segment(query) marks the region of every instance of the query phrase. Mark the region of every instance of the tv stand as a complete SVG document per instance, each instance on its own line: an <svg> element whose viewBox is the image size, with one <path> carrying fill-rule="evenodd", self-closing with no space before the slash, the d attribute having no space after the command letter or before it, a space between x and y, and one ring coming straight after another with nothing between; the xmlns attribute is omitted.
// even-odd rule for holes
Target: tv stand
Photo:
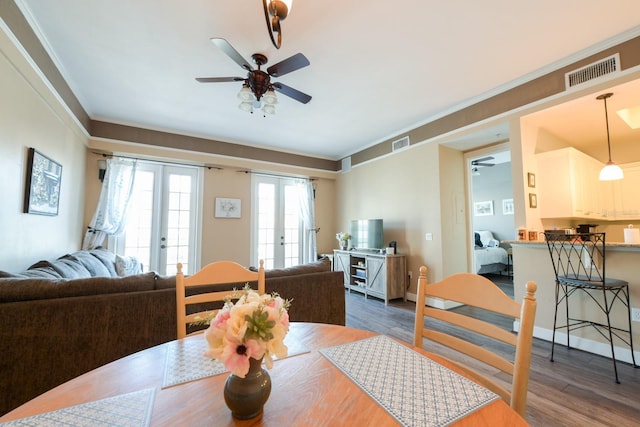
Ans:
<svg viewBox="0 0 640 427"><path fill-rule="evenodd" d="M388 255L376 250L334 250L334 256L333 267L335 271L342 271L344 275L344 284L346 289L364 294L365 298L369 296L376 297L384 300L386 306L391 299L401 298L405 301L406 279L406 260L404 255Z"/></svg>

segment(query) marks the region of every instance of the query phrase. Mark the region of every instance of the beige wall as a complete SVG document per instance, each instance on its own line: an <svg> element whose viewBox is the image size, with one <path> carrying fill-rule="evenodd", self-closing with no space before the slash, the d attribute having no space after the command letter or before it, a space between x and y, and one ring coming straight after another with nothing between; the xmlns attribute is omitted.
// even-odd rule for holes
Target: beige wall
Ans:
<svg viewBox="0 0 640 427"><path fill-rule="evenodd" d="M466 248L466 212L455 215L456 207L464 209L465 193L464 163L461 152L441 147L434 142L411 145L408 149L362 164L339 176L336 191L337 215L335 232L348 230L350 219L382 218L384 222L384 236L385 244L393 240L397 241L399 254L407 254L407 267L412 277L408 291L410 295L415 293L419 267L425 264L428 268L428 277L430 281L441 279L447 275L467 269ZM433 233L433 240L426 242L425 233ZM332 244L337 248L337 241Z"/></svg>
<svg viewBox="0 0 640 427"><path fill-rule="evenodd" d="M0 31L0 191L2 202L0 206L0 237L2 241L0 248L0 270L15 272L22 270L41 259L50 259L80 248L83 230L84 183L86 150L86 137L37 76L4 32ZM62 172L59 211L58 216L46 216L22 213L26 174L26 164L28 147L34 148L62 165Z"/></svg>

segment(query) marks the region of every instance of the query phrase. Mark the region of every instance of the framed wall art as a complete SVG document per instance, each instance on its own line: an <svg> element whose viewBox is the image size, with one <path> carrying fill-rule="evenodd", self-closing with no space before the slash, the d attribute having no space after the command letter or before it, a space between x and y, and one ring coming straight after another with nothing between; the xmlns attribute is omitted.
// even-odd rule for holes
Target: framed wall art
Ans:
<svg viewBox="0 0 640 427"><path fill-rule="evenodd" d="M241 199L231 198L215 198L215 218L241 218Z"/></svg>
<svg viewBox="0 0 640 427"><path fill-rule="evenodd" d="M536 194L533 193L529 193L529 204L530 208L537 208L537 198Z"/></svg>
<svg viewBox="0 0 640 427"><path fill-rule="evenodd" d="M62 167L61 165L33 148L29 148L28 153L24 205L24 213L47 215L53 216L58 215Z"/></svg>
<svg viewBox="0 0 640 427"><path fill-rule="evenodd" d="M537 187L536 186L536 181L535 174L531 173L528 173L528 187L533 188Z"/></svg>
<svg viewBox="0 0 640 427"><path fill-rule="evenodd" d="M475 202L474 205L474 215L477 216L485 216L492 215L494 214L493 209L493 202L494 201L490 200L489 201Z"/></svg>
<svg viewBox="0 0 640 427"><path fill-rule="evenodd" d="M514 215L514 208L513 199L503 199L502 202L502 211L503 215Z"/></svg>

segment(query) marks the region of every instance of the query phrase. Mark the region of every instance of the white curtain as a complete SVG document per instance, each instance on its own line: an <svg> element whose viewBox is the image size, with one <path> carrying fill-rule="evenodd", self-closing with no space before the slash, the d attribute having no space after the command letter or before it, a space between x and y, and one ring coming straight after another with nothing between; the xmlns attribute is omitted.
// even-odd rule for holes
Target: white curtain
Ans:
<svg viewBox="0 0 640 427"><path fill-rule="evenodd" d="M302 264L317 260L316 236L315 219L314 192L313 183L309 180L304 180L298 185L299 191L300 212L303 223L304 235L302 241L303 245Z"/></svg>
<svg viewBox="0 0 640 427"><path fill-rule="evenodd" d="M121 233L125 227L126 215L133 188L136 165L136 161L122 158L112 158L107 160L107 169L96 211L86 233L83 244L83 249L87 250L102 246L107 236Z"/></svg>

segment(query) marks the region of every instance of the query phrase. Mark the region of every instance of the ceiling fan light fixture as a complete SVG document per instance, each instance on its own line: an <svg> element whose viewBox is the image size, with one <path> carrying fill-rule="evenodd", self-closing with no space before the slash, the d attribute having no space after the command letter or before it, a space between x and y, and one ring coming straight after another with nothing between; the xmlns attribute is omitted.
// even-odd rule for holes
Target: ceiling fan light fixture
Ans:
<svg viewBox="0 0 640 427"><path fill-rule="evenodd" d="M245 102L249 102L254 100L254 96L253 93L249 87L248 84L245 83L241 89L238 94L238 98L244 103Z"/></svg>
<svg viewBox="0 0 640 427"><path fill-rule="evenodd" d="M276 108L274 104L269 104L265 103L265 105L263 105L262 110L264 114L275 115L276 113Z"/></svg>
<svg viewBox="0 0 640 427"><path fill-rule="evenodd" d="M238 108L243 111L250 113L253 113L253 102L251 101L244 101L239 104Z"/></svg>
<svg viewBox="0 0 640 427"><path fill-rule="evenodd" d="M608 161L601 171L599 175L599 180L604 181L619 180L625 178L622 169L611 160L611 150L610 137L608 117L607 99L613 95L613 93L606 93L598 96L596 99L599 100L604 100L605 118L607 134L608 157Z"/></svg>
<svg viewBox="0 0 640 427"><path fill-rule="evenodd" d="M281 46L282 36L281 26L280 22L287 18L292 6L292 0L263 0L263 6L266 23L272 43L278 50ZM277 33L277 41L274 34Z"/></svg>
<svg viewBox="0 0 640 427"><path fill-rule="evenodd" d="M262 99L266 105L274 105L278 103L278 100L275 92L273 88L269 88L269 89L262 97Z"/></svg>

